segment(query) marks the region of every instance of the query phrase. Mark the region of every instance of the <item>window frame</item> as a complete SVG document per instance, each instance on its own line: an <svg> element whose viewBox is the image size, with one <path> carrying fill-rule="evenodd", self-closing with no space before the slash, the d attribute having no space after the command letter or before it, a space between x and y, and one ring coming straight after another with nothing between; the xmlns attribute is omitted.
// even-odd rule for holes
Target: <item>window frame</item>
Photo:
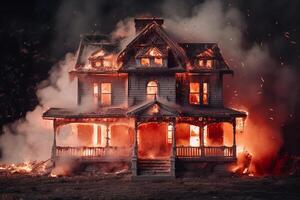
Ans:
<svg viewBox="0 0 300 200"><path fill-rule="evenodd" d="M146 99L149 100L154 99L154 97L159 95L159 85L157 80L149 80L146 85ZM152 94L149 94L148 92L148 88L156 88L156 93ZM156 84L156 86L150 86L148 85L152 82Z"/></svg>
<svg viewBox="0 0 300 200"><path fill-rule="evenodd" d="M188 101L190 105L195 105L208 106L210 103L210 82L206 79L199 81L193 81L189 82L189 88ZM195 92L191 93L191 83L198 84L199 84L199 93ZM191 95L196 95L194 94L198 94L199 102L200 103L191 103ZM204 90L204 84L206 84L207 91L205 93ZM206 101L203 100L205 99L204 97L206 94Z"/></svg>
<svg viewBox="0 0 300 200"><path fill-rule="evenodd" d="M99 102L100 106L111 106L112 104L112 83L110 82L101 82L100 85L99 90L100 88L99 97L100 95L100 100ZM103 92L103 90L102 89L104 84L109 84L110 86L109 85L110 89L109 92ZM107 95L109 95L109 98L110 100L108 104L104 103L104 101L103 97Z"/></svg>

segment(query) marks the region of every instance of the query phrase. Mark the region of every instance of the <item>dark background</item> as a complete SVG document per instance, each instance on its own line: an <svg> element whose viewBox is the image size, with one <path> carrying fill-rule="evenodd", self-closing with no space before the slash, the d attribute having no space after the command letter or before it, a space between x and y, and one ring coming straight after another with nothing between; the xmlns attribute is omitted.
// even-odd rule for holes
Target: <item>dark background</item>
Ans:
<svg viewBox="0 0 300 200"><path fill-rule="evenodd" d="M54 0L48 1L44 0L36 1L1 1L0 10L0 105L0 126L25 116L26 112L33 109L39 103L35 94L39 82L47 78L49 69L68 52L75 52L78 46L81 33L101 32L107 34L112 31L118 21L125 18L148 14L160 16L162 1L153 0L121 1L112 0L106 1L64 1ZM300 1L294 0L285 1L281 0L254 0L248 1L224 0L224 7L231 6L238 8L243 15L246 27L243 33L244 49L256 43L264 45L269 48L271 57L281 65L288 65L295 69L295 73L299 73L300 55L300 35L299 31L300 11ZM300 125L300 99L295 106L294 116L283 127L285 142L293 141L295 135L299 135ZM188 11L203 1L187 0L183 6ZM290 153L299 153L299 148L293 148ZM294 91L291 87L291 92L299 93L299 91Z"/></svg>

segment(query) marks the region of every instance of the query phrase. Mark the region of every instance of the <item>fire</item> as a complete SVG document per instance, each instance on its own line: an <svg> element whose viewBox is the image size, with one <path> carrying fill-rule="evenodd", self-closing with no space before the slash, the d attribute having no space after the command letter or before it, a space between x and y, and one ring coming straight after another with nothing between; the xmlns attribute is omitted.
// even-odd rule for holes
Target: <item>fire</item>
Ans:
<svg viewBox="0 0 300 200"><path fill-rule="evenodd" d="M12 164L1 164L0 167L0 172L2 172L10 174L18 174L37 175L43 175L47 173L47 165L49 160L45 160L47 161L37 162L31 162L27 161L22 163Z"/></svg>

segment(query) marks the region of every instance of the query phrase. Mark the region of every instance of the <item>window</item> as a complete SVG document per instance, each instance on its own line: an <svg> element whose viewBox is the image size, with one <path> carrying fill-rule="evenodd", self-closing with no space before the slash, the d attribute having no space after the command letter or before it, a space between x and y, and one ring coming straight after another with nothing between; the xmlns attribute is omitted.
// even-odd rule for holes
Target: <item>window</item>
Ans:
<svg viewBox="0 0 300 200"><path fill-rule="evenodd" d="M201 105L199 104L208 105L209 103L209 86L207 82L205 82L201 84L199 83L190 83L190 87L189 100L190 104ZM199 87L202 86L201 88Z"/></svg>
<svg viewBox="0 0 300 200"><path fill-rule="evenodd" d="M160 66L164 65L163 64L163 62L162 58L154 58L154 64Z"/></svg>
<svg viewBox="0 0 300 200"><path fill-rule="evenodd" d="M143 52L141 53L143 54L138 55L137 58L140 58L140 64L143 66L147 67L151 66L155 67L159 67L163 66L163 60L164 56L160 51L160 50L155 47L153 47L149 49L145 52L147 53Z"/></svg>
<svg viewBox="0 0 300 200"><path fill-rule="evenodd" d="M157 96L158 90L158 85L156 81L149 81L147 85L147 100L155 99L154 98L156 94Z"/></svg>
<svg viewBox="0 0 300 200"><path fill-rule="evenodd" d="M200 84L198 83L190 83L190 89L189 100L190 104L200 104Z"/></svg>
<svg viewBox="0 0 300 200"><path fill-rule="evenodd" d="M150 59L148 58L141 58L141 65L144 66L150 66Z"/></svg>
<svg viewBox="0 0 300 200"><path fill-rule="evenodd" d="M204 105L208 105L208 83L203 83L203 89L202 100Z"/></svg>
<svg viewBox="0 0 300 200"><path fill-rule="evenodd" d="M101 105L106 106L107 106L111 105L111 83L101 83Z"/></svg>
<svg viewBox="0 0 300 200"><path fill-rule="evenodd" d="M168 125L167 128L167 143L170 144L172 143L172 138L173 126L172 125Z"/></svg>
<svg viewBox="0 0 300 200"><path fill-rule="evenodd" d="M213 60L202 59L198 59L198 66L200 67L204 67L210 69L212 68L213 64Z"/></svg>
<svg viewBox="0 0 300 200"><path fill-rule="evenodd" d="M103 67L107 68L112 67L112 56L110 55L106 55L106 54L103 50L99 50L93 53L92 54L89 58L90 64L92 67L93 68L99 68Z"/></svg>
<svg viewBox="0 0 300 200"><path fill-rule="evenodd" d="M190 125L190 146L195 147L199 147L200 145L199 133L200 131L199 126Z"/></svg>
<svg viewBox="0 0 300 200"><path fill-rule="evenodd" d="M94 104L97 105L98 105L99 94L99 90L98 83L94 83L93 86L93 96Z"/></svg>

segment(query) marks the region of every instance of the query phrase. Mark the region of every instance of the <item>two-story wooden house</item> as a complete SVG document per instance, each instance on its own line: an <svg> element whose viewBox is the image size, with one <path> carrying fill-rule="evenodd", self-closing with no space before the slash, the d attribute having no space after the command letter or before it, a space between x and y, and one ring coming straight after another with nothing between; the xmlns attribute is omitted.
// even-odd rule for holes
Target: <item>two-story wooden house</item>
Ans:
<svg viewBox="0 0 300 200"><path fill-rule="evenodd" d="M246 113L224 107L223 100L223 75L234 74L224 60L216 43L180 43L169 37L163 27L163 19L159 18L135 18L136 36L125 49L119 50L118 45L107 42L107 38L100 35L84 35L80 43L76 65L70 74L78 79L78 105L90 98L90 104L95 105L95 109L88 112L78 109L51 108L43 114L44 119L53 120L54 128L54 137L52 153L53 162L63 157L74 158L81 162L125 162L129 164L133 176L148 175L164 175L172 177L183 172L195 170L204 163L213 165L231 163L236 161L236 129L237 123L243 123ZM66 141L57 140L59 134L66 134Z"/></svg>

